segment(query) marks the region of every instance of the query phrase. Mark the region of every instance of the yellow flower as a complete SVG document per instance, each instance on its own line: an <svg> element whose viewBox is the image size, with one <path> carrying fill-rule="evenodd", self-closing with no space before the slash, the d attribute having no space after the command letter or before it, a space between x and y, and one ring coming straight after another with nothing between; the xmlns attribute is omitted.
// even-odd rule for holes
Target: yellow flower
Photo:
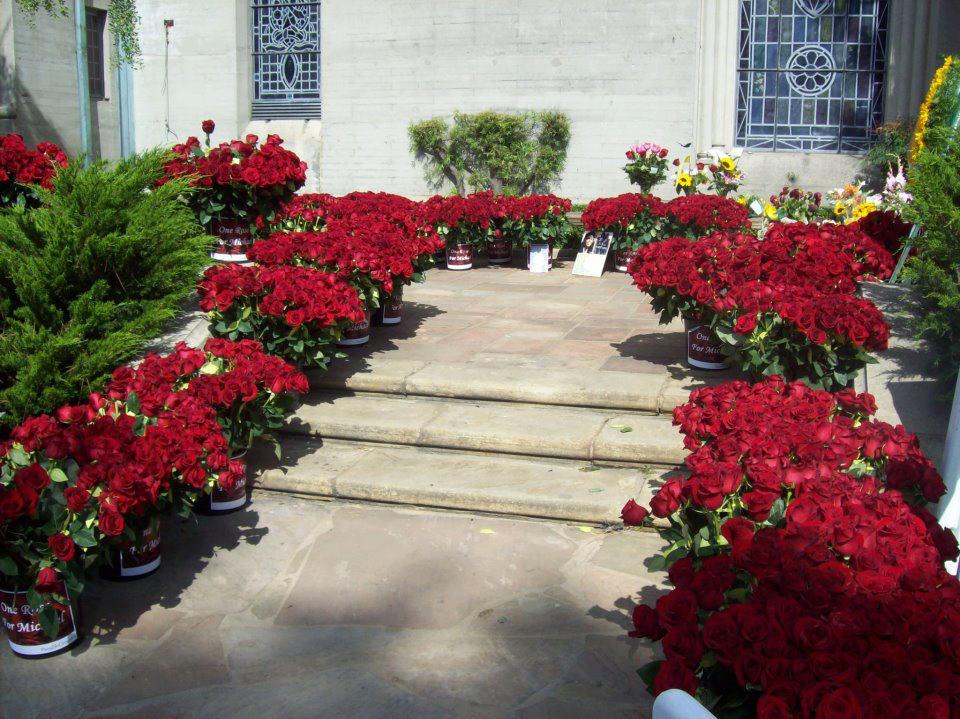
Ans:
<svg viewBox="0 0 960 719"><path fill-rule="evenodd" d="M778 220L778 215L777 208L773 205L768 203L765 207L764 212L765 216L769 219L773 221Z"/></svg>
<svg viewBox="0 0 960 719"><path fill-rule="evenodd" d="M840 217L844 216L847 212L847 207L841 202L837 202L833 208L834 214Z"/></svg>
<svg viewBox="0 0 960 719"><path fill-rule="evenodd" d="M725 157L721 159L720 164L723 169L728 172L733 172L736 168L736 164L731 158Z"/></svg>
<svg viewBox="0 0 960 719"><path fill-rule="evenodd" d="M925 146L925 138L929 121L930 110L945 80L954 59L953 56L947 56L942 66L937 70L931 83L924 101L919 112L914 135L910 149L910 161L915 163Z"/></svg>
<svg viewBox="0 0 960 719"><path fill-rule="evenodd" d="M745 197L738 197L737 199L736 197L737 204L738 203L745 206L747 205L747 198Z"/></svg>
<svg viewBox="0 0 960 719"><path fill-rule="evenodd" d="M852 218L856 220L862 219L873 212L877 209L875 204L871 202L864 202L855 208Z"/></svg>
<svg viewBox="0 0 960 719"><path fill-rule="evenodd" d="M688 187L692 185L692 179L690 175L686 173L682 173L677 177L676 184L681 187Z"/></svg>

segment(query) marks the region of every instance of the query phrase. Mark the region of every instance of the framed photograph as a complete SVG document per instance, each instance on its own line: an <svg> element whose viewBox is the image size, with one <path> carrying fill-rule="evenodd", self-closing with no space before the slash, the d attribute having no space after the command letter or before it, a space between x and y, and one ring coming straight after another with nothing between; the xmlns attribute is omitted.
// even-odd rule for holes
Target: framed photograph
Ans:
<svg viewBox="0 0 960 719"><path fill-rule="evenodd" d="M605 232L596 231L592 232L584 232L578 254L574 265L573 274L578 275L598 277L602 275L606 264L607 256L610 250L615 235L611 232Z"/></svg>

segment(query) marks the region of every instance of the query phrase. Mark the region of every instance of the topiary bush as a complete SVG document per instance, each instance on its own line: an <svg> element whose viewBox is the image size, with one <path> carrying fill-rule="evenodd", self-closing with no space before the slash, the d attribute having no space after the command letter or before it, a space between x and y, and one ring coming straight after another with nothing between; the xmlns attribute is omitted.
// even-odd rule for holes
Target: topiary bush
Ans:
<svg viewBox="0 0 960 719"><path fill-rule="evenodd" d="M183 299L194 290L212 244L182 198L192 190L180 179L155 188L163 172L164 153L152 152L110 166L100 162L85 169L79 160L58 172L51 191L40 190L40 208L16 208L0 214L0 412L0 427L9 426L32 414L51 411L100 387L114 367L135 357L147 342L159 335L167 322L178 314Z"/></svg>
<svg viewBox="0 0 960 719"><path fill-rule="evenodd" d="M568 118L563 113L550 111L513 114L488 111L474 114L455 112L452 127L442 117L411 124L408 131L411 151L424 165L425 178L432 187L439 189L448 182L458 194L488 190L513 195L549 192L551 184L558 181L565 165L571 132Z"/></svg>

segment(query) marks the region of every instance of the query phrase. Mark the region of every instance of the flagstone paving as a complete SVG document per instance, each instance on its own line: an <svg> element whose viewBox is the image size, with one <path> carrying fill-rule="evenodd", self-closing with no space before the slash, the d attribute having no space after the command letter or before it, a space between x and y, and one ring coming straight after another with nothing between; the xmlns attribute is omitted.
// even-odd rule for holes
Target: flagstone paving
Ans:
<svg viewBox="0 0 960 719"><path fill-rule="evenodd" d="M12 719L174 718L233 719L348 717L355 719L495 718L540 719L649 716L650 700L634 670L651 659L649 646L626 638L632 604L640 592L647 601L661 594L661 575L648 575L642 562L660 547L656 535L634 531L607 531L561 523L309 500L257 491L249 508L233 515L168 522L164 528L164 560L157 574L131 583L94 582L84 595L83 644L65 655L30 662L0 652L0 716Z"/></svg>

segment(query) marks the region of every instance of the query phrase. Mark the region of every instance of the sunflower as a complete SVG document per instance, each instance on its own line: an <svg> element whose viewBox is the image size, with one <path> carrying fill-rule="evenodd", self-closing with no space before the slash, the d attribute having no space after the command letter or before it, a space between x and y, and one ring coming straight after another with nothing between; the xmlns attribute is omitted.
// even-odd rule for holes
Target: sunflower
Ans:
<svg viewBox="0 0 960 719"><path fill-rule="evenodd" d="M677 176L676 184L681 187L690 187L692 184L692 177L686 173L682 173Z"/></svg>
<svg viewBox="0 0 960 719"><path fill-rule="evenodd" d="M736 168L736 164L731 158L725 157L720 160L721 167L727 172L733 172Z"/></svg>
<svg viewBox="0 0 960 719"><path fill-rule="evenodd" d="M857 206L852 215L852 219L857 220L861 219L874 212L877 208L873 202L864 202Z"/></svg>
<svg viewBox="0 0 960 719"><path fill-rule="evenodd" d="M766 204L764 211L765 216L772 221L776 221L778 218L778 211L776 207L772 204Z"/></svg>
<svg viewBox="0 0 960 719"><path fill-rule="evenodd" d="M846 205L842 202L837 202L833 209L834 214L839 217L843 217L847 213L847 209Z"/></svg>

